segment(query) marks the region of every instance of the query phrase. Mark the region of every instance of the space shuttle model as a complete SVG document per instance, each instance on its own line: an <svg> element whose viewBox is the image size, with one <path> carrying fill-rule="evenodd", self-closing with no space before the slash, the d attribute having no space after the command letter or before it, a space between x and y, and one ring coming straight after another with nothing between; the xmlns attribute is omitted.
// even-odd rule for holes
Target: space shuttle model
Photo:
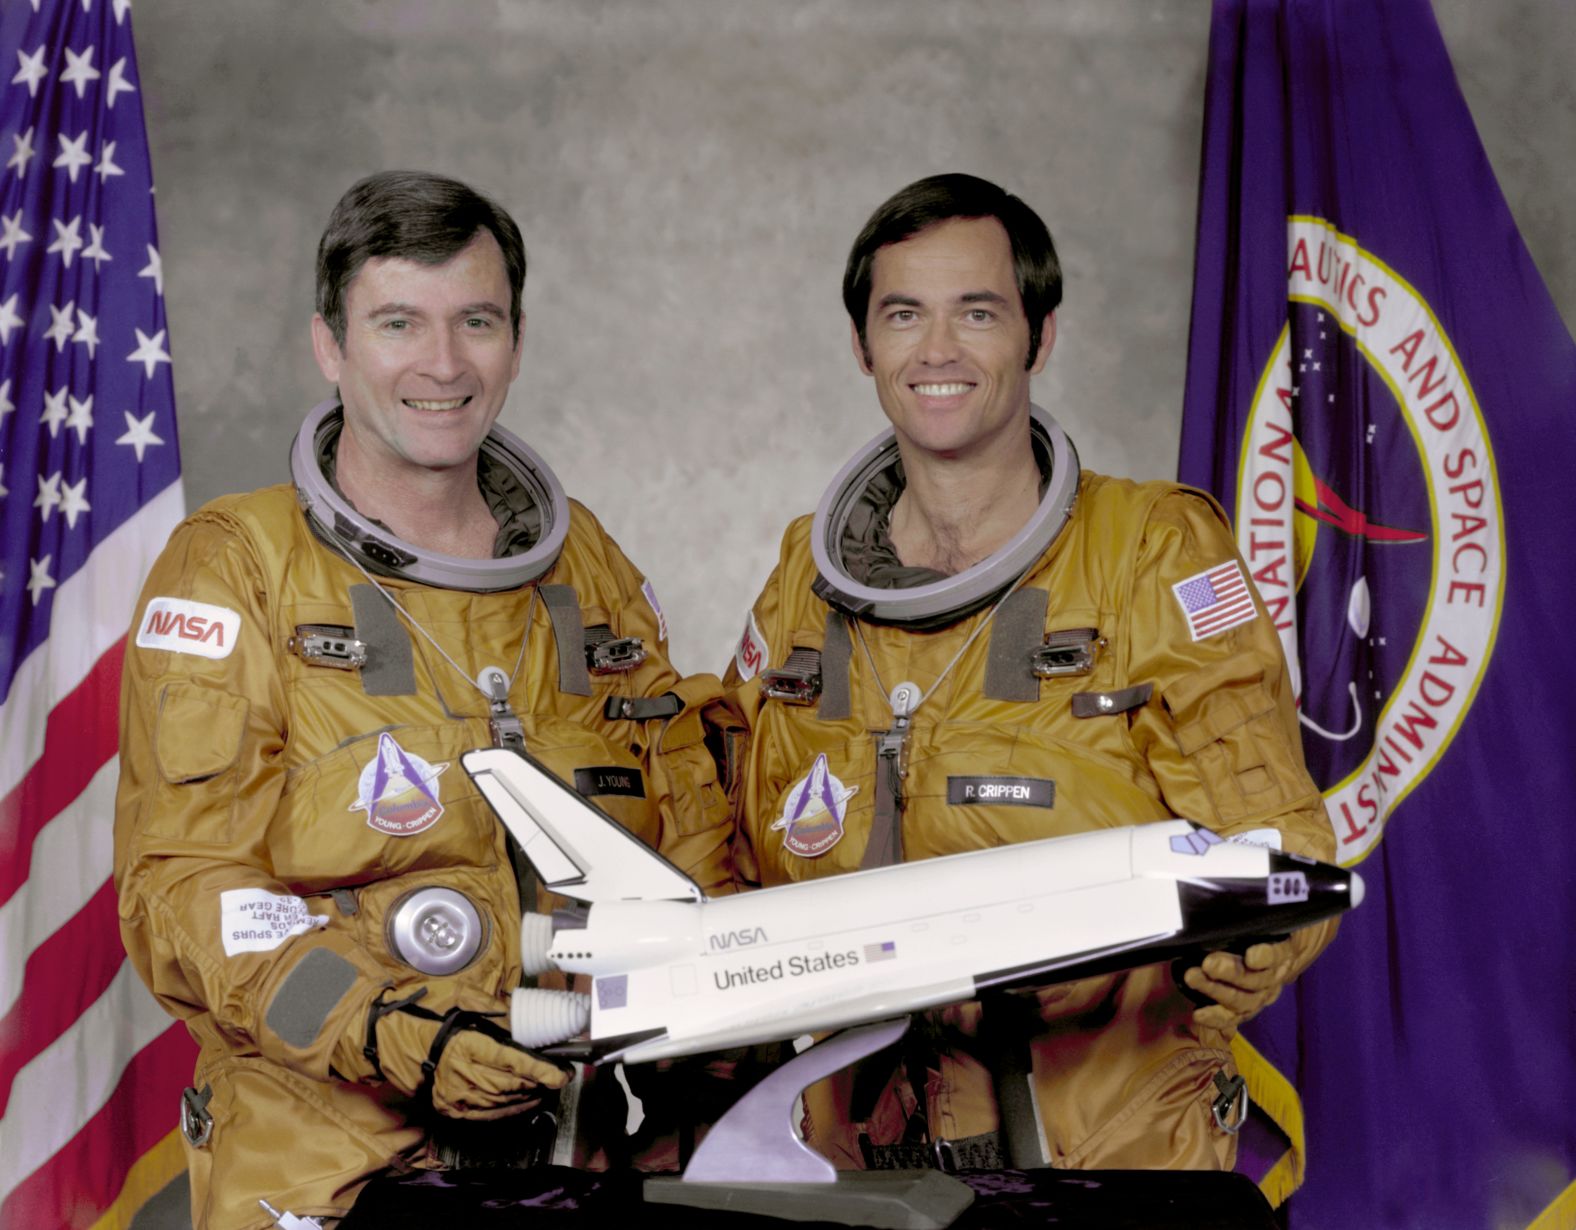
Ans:
<svg viewBox="0 0 1576 1230"><path fill-rule="evenodd" d="M530 757L506 748L466 752L463 765L549 889L583 904L551 915L527 913L522 921L522 961L529 975L556 969L593 978L589 995L533 988L513 991L510 1032L521 1045L577 1061L638 1063L840 1029L977 997L989 989L1056 983L1286 934L1360 904L1364 887L1358 874L1305 858L1227 839L1180 819L993 848L714 898Z"/></svg>

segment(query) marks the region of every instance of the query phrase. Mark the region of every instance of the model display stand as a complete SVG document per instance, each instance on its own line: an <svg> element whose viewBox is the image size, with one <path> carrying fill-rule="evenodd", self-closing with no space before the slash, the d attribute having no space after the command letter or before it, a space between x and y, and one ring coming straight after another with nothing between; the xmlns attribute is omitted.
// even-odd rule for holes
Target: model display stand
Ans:
<svg viewBox="0 0 1576 1230"><path fill-rule="evenodd" d="M896 1042L908 1027L909 1017L847 1029L807 1049L760 1081L711 1128L681 1176L648 1178L643 1187L646 1202L769 1216L789 1220L876 1227L886 1230L945 1230L973 1200L975 1194L964 1182L938 1171L836 1171L829 1161L804 1144L793 1127L793 1112L799 1097L809 1085Z"/></svg>

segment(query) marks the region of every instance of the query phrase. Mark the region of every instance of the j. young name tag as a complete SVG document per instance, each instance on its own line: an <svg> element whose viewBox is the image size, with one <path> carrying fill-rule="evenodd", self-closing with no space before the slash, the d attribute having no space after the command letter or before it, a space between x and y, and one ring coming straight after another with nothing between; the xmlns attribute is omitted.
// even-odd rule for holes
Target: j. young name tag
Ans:
<svg viewBox="0 0 1576 1230"><path fill-rule="evenodd" d="M642 798L647 797L640 769L617 766L594 766L575 769L575 788L582 796L613 795Z"/></svg>

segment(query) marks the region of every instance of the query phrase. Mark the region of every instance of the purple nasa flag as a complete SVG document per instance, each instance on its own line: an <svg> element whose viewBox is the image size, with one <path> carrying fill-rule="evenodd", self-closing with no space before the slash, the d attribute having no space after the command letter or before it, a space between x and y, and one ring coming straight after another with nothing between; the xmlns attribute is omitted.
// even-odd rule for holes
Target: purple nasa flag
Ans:
<svg viewBox="0 0 1576 1230"><path fill-rule="evenodd" d="M1259 1055L1244 1054L1276 1118L1300 1149L1243 1162L1275 1162L1264 1186L1281 1197L1307 1172L1294 1207L1298 1228L1576 1225L1576 696L1564 624L1576 600L1571 483L1576 471L1576 348L1531 262L1485 158L1427 0L1216 0L1211 40L1194 298L1180 477L1212 491L1232 511L1239 548L1288 653L1309 769L1326 797L1339 862L1361 866L1369 892L1330 950L1247 1032Z"/></svg>

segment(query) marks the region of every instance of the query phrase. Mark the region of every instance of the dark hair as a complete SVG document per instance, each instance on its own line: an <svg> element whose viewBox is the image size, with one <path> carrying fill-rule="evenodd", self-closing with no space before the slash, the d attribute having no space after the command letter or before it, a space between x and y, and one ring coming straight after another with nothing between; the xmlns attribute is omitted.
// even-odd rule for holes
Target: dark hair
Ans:
<svg viewBox="0 0 1576 1230"><path fill-rule="evenodd" d="M519 228L500 206L458 181L430 173L411 171L382 171L355 183L336 204L318 246L316 307L341 347L346 337L345 296L349 284L369 258L396 257L431 265L441 264L463 249L484 229L494 237L502 252L511 291L510 316L514 337L517 343L527 258Z"/></svg>
<svg viewBox="0 0 1576 1230"><path fill-rule="evenodd" d="M1030 328L1028 367L1032 366L1038 351L1044 319L1061 303L1062 276L1051 235L1040 217L1023 201L990 182L971 175L956 173L931 176L908 185L882 204L869 219L852 246L843 278L843 302L853 321L868 363L867 318L874 260L879 249L903 241L947 220L994 217L1004 228L1010 241L1018 289Z"/></svg>

